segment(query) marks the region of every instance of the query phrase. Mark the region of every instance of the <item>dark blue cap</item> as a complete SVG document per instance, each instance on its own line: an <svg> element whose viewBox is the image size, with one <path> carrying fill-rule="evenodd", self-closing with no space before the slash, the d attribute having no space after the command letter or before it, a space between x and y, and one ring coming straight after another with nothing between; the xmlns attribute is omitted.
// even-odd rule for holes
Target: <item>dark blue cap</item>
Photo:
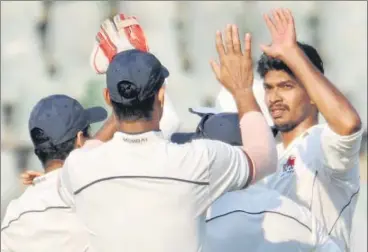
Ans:
<svg viewBox="0 0 368 252"><path fill-rule="evenodd" d="M108 68L106 74L107 87L109 91L111 100L115 102L127 105L132 105L137 104L156 94L164 82L164 81L169 75L168 71L153 54L133 49L134 50L129 50L118 53L113 59Z"/></svg>
<svg viewBox="0 0 368 252"><path fill-rule="evenodd" d="M51 145L57 145L65 142L75 137L78 133L78 132L83 130L91 124L105 120L107 117L107 111L101 107L93 107L85 110L82 105L76 100L65 95L51 95L41 100L34 106L29 119L29 129L30 133L33 129L37 128L41 129L49 140L35 147L39 147Z"/></svg>
<svg viewBox="0 0 368 252"><path fill-rule="evenodd" d="M221 141L229 144L235 146L242 146L242 142L241 135L239 118L238 113L214 113L216 112L204 113L200 112L189 109L190 112L199 115L201 119L197 127L195 132L191 133L174 133L171 138L172 142L179 143L183 143L188 142L194 139L208 139ZM273 128L270 129L273 131L274 137L278 132Z"/></svg>

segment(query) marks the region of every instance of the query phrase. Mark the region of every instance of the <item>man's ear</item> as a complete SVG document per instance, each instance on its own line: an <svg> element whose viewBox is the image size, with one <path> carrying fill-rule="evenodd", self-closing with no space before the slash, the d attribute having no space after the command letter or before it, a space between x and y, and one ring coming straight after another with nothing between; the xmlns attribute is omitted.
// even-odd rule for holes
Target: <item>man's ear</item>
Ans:
<svg viewBox="0 0 368 252"><path fill-rule="evenodd" d="M109 91L107 88L104 88L103 91L103 96L105 101L107 105L111 107L111 101Z"/></svg>
<svg viewBox="0 0 368 252"><path fill-rule="evenodd" d="M77 134L75 146L77 148L81 148L84 144L86 140L86 137L83 136L83 132L81 131L80 130Z"/></svg>
<svg viewBox="0 0 368 252"><path fill-rule="evenodd" d="M161 108L163 108L164 104L165 96L165 90L166 88L164 84L160 89L158 93L158 99L160 103Z"/></svg>

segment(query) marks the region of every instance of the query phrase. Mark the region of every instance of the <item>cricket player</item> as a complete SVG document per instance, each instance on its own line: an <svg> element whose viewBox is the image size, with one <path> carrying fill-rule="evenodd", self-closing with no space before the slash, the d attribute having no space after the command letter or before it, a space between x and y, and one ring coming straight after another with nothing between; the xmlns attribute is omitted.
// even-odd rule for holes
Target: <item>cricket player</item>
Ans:
<svg viewBox="0 0 368 252"><path fill-rule="evenodd" d="M34 145L35 153L41 162L45 171L43 175L31 173L29 179L33 179L33 185L27 188L21 196L10 203L1 226L1 251L14 251L18 252L27 251L47 252L54 251L87 251L89 242L87 231L70 207L63 202L59 195L57 183L59 174L67 157L73 150L81 147L87 141L86 148L93 145L97 140L89 139L89 124L102 121L106 118L107 112L101 107L96 107L84 109L80 103L74 99L65 95L51 95L39 101L32 110L29 120L29 129L31 138ZM109 118L95 137L99 141L107 141L115 131L113 118Z"/></svg>
<svg viewBox="0 0 368 252"><path fill-rule="evenodd" d="M135 16L131 16L121 13L105 20L102 24L96 36L96 40L90 57L91 66L96 74L105 74L109 64L116 54L125 50L132 49L136 49L147 52L150 51L148 44L148 41L142 28L138 20ZM163 115L160 121L160 126L165 138L169 139L172 133L176 132L180 129L181 122L172 102L166 90L165 93L165 99ZM167 86L168 82L166 78L163 88Z"/></svg>
<svg viewBox="0 0 368 252"><path fill-rule="evenodd" d="M120 251L133 252L145 251L176 252L203 251L205 240L205 212L213 201L226 192L244 188L275 171L277 157L274 138L259 108L251 91L253 82L253 71L250 49L251 43L249 33L246 37L245 50L242 51L237 27L233 25L226 28L226 50L222 38L221 31L216 34L216 46L220 59L220 65L215 62L211 64L218 80L233 94L238 106L243 144L242 149L221 142L201 139L190 143L179 145L165 139L160 130L159 120L162 116L165 97L163 85L168 75L168 71L153 54L139 50L126 50L115 55L109 65L106 74L107 87L105 91L105 101L112 106L114 115L117 120L117 131L110 141L88 150L75 150L68 157L60 175L60 184L59 191L65 202L75 208L77 216L84 222L90 233L91 248L97 251ZM247 131L242 130L246 124Z"/></svg>
<svg viewBox="0 0 368 252"><path fill-rule="evenodd" d="M278 153L279 165L277 173L266 178L265 182L269 188L275 189L310 210L315 217L324 225L330 235L343 251L349 251L352 222L360 186L359 177L359 152L363 131L359 115L347 99L324 75L323 63L317 51L311 46L297 42L294 21L291 12L286 9L277 9L272 11L272 16L266 15L264 17L272 38L272 45L260 47L264 53L258 62L257 70L264 82L265 94L265 101L271 114L274 124L281 134L282 143L278 144ZM326 120L326 124L318 124L318 116L320 112Z"/></svg>
<svg viewBox="0 0 368 252"><path fill-rule="evenodd" d="M214 202L208 212L206 221L207 235L207 242L205 251L212 252L240 252L248 249L253 252L274 251L292 252L299 251L316 251L323 252L342 251L331 239L322 225L313 217L308 209L299 205L276 191L258 185L254 185L245 190L240 190L226 193ZM178 143L183 143L203 138L222 141L235 146L242 146L238 117L236 113L218 113L214 112L208 113L196 110L190 111L202 117L194 133L176 133L172 135L172 140Z"/></svg>

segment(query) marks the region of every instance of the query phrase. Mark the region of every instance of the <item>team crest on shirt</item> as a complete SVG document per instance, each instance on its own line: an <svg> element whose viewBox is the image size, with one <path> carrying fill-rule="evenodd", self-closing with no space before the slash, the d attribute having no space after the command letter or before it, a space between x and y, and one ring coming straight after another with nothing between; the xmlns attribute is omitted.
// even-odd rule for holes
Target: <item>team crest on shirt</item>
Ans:
<svg viewBox="0 0 368 252"><path fill-rule="evenodd" d="M287 174L293 173L294 172L295 160L296 159L295 156L289 156L287 160L282 167L282 175Z"/></svg>

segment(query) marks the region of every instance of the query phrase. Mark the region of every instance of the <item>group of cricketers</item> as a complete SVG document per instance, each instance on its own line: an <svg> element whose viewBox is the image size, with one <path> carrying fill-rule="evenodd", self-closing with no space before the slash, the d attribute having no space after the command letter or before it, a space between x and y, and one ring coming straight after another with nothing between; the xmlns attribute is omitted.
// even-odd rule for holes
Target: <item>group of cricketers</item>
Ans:
<svg viewBox="0 0 368 252"><path fill-rule="evenodd" d="M232 96L237 112L190 110L201 120L193 133L179 133L180 120L165 90L170 72L155 55L151 54L143 30L135 17L120 14L103 22L96 36L96 43L91 55L91 64L96 74L106 74L106 87L103 92L105 103L113 109L110 116L103 107L84 108L77 100L62 94L51 95L40 100L31 111L28 125L35 152L44 169L44 173L28 172L23 175L23 182L29 185L23 194L9 204L1 228L1 251L64 252L112 252L116 251L133 252L153 251L158 252L236 252L240 251L327 252L350 251L352 221L359 192L359 152L363 131L359 115L347 99L324 75L324 65L316 49L309 45L297 41L294 20L289 9L273 9L264 19L272 39L270 44L260 46L263 54L253 67L251 34L240 35L236 25L227 25L224 31L218 31L214 37L219 61L212 60L210 64L217 79ZM255 67L263 81L264 99L273 122L272 129L267 122L253 93ZM90 124L106 121L94 136L90 132ZM325 124L318 124L319 113L327 120ZM276 144L275 135L280 134L281 143Z"/></svg>

